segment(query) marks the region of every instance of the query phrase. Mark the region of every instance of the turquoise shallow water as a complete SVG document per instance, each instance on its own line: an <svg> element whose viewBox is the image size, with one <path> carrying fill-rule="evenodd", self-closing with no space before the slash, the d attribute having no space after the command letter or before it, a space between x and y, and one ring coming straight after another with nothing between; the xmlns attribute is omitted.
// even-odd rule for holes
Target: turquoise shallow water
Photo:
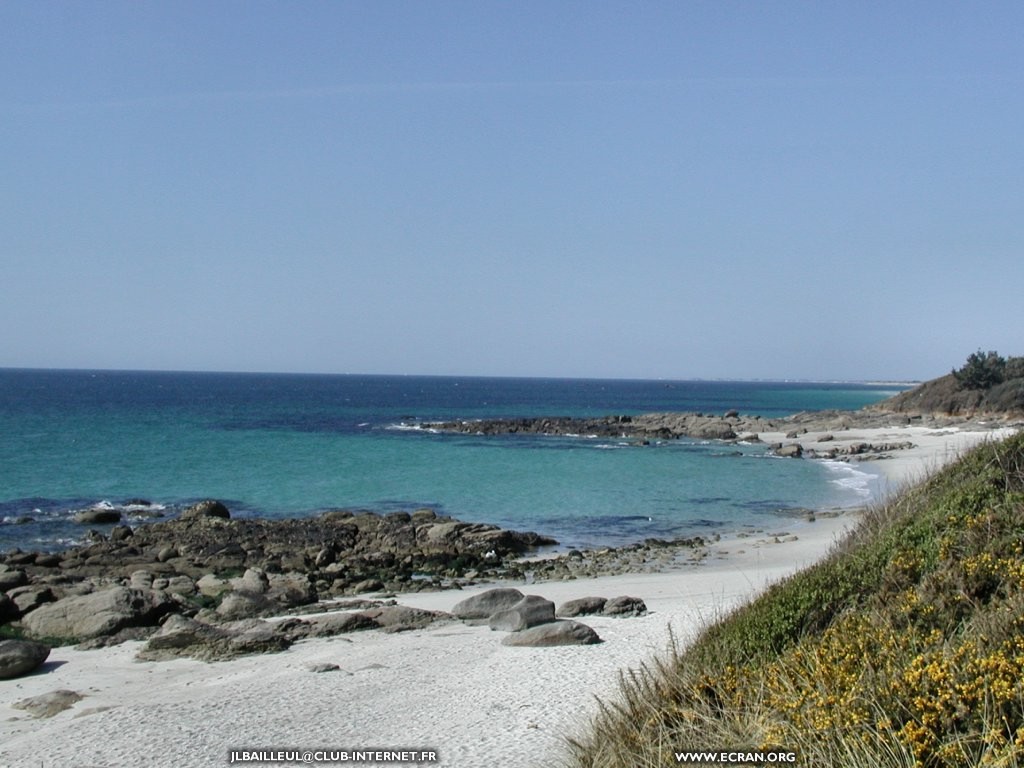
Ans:
<svg viewBox="0 0 1024 768"><path fill-rule="evenodd" d="M651 536L665 537L772 524L792 509L860 504L873 492L873 476L847 466L769 458L762 447L678 440L639 448L626 441L566 437L438 435L401 426L425 420L552 415L589 416L671 410L722 412L731 408L768 417L828 408L857 408L896 393L894 386L760 382L690 382L420 377L33 371L0 370L0 548L55 548L79 541L85 530L69 520L75 511L95 505L121 506L132 523L170 515L197 498L219 498L241 516L288 517L342 507L385 511L426 507L460 518L543 532L570 546L626 543Z"/></svg>

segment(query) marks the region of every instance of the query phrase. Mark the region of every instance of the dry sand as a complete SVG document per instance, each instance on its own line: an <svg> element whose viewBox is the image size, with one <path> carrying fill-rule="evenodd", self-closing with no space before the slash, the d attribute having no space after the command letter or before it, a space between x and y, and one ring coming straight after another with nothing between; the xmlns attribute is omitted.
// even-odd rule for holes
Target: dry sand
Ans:
<svg viewBox="0 0 1024 768"><path fill-rule="evenodd" d="M25 678L0 682L0 765L12 768L199 768L228 765L231 750L302 750L409 749L437 751L440 765L467 768L557 765L566 736L582 728L594 707L594 696L613 697L620 670L636 667L667 650L670 629L683 642L702 626L781 577L820 558L855 520L854 514L788 523L780 529L716 543L702 563L671 572L513 586L558 602L577 597L631 595L645 600L649 614L636 618L584 617L605 641L599 645L540 649L504 647L499 632L453 622L407 633L362 632L334 638L299 642L287 652L216 663L192 661L134 662L139 642L102 650L54 649L42 670ZM863 466L882 473L881 488L891 490L919 480L981 440L1002 437L1007 431L967 432L906 427L835 432L829 445L912 441L916 447ZM36 719L11 704L59 689L75 690L85 698L50 719ZM485 585L468 590L401 596L402 604L444 611ZM316 663L337 664L340 670L319 673L310 671ZM810 448L820 436L812 433L799 437ZM793 442L766 432L764 441Z"/></svg>

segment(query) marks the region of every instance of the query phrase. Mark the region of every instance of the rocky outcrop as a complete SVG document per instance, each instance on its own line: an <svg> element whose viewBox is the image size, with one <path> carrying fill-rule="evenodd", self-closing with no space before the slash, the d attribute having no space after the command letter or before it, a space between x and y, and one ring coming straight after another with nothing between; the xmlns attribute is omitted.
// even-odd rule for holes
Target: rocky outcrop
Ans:
<svg viewBox="0 0 1024 768"><path fill-rule="evenodd" d="M947 413L907 413L884 409L887 402L861 411L823 411L803 412L780 418L766 418L756 415L744 415L734 408L721 415L699 413L649 413L637 415L614 415L596 418L546 417L465 421L432 422L422 425L436 431L483 435L536 434L545 435L581 435L609 438L626 438L645 441L687 439L757 442L761 432L778 432L795 436L802 432L840 430L856 427L876 428L914 424L935 427L943 427L964 424L968 417Z"/></svg>
<svg viewBox="0 0 1024 768"><path fill-rule="evenodd" d="M280 628L267 622L256 620L229 623L222 626L217 626L173 614L166 620L160 630L151 636L144 647L137 655L140 660L157 661L183 657L190 657L207 661L225 660L251 654L285 651L293 643Z"/></svg>
<svg viewBox="0 0 1024 768"><path fill-rule="evenodd" d="M141 660L159 661L172 658L189 657L206 661L219 661L252 654L284 651L297 641L314 638L323 638L360 631L375 630L397 632L424 628L437 621L450 620L449 614L396 605L375 605L363 611L331 613L307 618L293 617L273 622L253 619L216 623L175 615L168 617L161 628L149 638L145 646L136 656Z"/></svg>
<svg viewBox="0 0 1024 768"><path fill-rule="evenodd" d="M508 561L538 547L557 543L535 533L510 531L490 525L463 522L438 516L430 510L384 515L337 510L316 517L287 520L230 519L218 515L219 503L203 502L181 519L142 524L130 529L130 537L106 537L96 533L94 542L59 554L10 552L0 566L0 592L25 584L28 579L54 585L97 579L128 581L136 571L148 571L155 580L185 576L197 583L207 576L256 569L268 574L299 574L286 589L312 601L319 597L350 594L370 588L403 591L437 588L443 580L462 577L467 572L498 575ZM280 587L271 583L271 592Z"/></svg>
<svg viewBox="0 0 1024 768"><path fill-rule="evenodd" d="M49 647L40 643L24 640L10 639L0 641L0 679L9 679L26 675L32 672L45 662L51 652Z"/></svg>

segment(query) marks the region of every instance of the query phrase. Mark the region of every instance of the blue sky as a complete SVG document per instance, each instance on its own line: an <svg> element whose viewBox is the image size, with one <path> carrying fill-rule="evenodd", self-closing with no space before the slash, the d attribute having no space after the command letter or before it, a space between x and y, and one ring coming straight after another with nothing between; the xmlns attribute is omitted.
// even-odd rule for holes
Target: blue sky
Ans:
<svg viewBox="0 0 1024 768"><path fill-rule="evenodd" d="M0 3L0 366L670 378L928 378L945 373L979 348L1024 355L1024 5L1017 2L485 2L26 2Z"/></svg>

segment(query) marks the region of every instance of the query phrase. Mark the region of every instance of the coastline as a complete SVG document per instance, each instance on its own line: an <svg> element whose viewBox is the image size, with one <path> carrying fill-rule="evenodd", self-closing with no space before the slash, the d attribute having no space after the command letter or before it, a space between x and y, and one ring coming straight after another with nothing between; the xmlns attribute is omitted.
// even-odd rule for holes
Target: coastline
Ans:
<svg viewBox="0 0 1024 768"><path fill-rule="evenodd" d="M3 683L0 695L0 765L68 765L113 766L143 762L152 766L227 766L231 749L434 749L444 766L484 766L499 758L505 767L552 764L565 737L583 725L596 697L614 697L619 672L647 662L666 651L670 632L684 644L698 629L776 580L821 558L856 520L855 513L823 513L786 527L709 543L700 561L660 572L553 581L501 582L558 602L578 597L631 595L645 600L648 614L634 618L584 617L605 641L598 645L549 648L507 648L489 627L450 622L398 634L373 631L299 642L285 653L253 656L213 664L185 659L157 662L134 661L140 642L91 651L55 647L42 671ZM878 473L878 489L887 494L915 482L983 439L997 439L1010 431L908 426L813 430L798 435L801 445L841 447L860 441L914 443L884 458L857 465ZM49 719L34 719L11 704L58 689L74 690L85 697L71 708ZM494 585L483 584L464 589L399 595L401 605L445 611L464 598ZM338 670L318 675L309 669L319 663L338 664ZM766 430L759 435L763 442L794 442Z"/></svg>

